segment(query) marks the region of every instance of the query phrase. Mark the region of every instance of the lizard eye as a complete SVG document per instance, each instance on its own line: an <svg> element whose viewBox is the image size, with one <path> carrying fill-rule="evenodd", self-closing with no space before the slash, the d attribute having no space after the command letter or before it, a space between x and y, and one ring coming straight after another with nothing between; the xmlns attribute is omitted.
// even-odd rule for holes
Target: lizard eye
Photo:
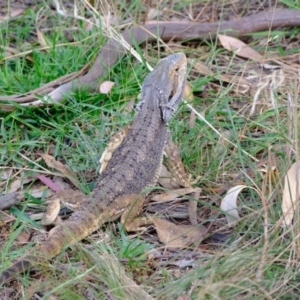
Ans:
<svg viewBox="0 0 300 300"><path fill-rule="evenodd" d="M179 67L178 66L175 68L175 72L178 72L179 71Z"/></svg>

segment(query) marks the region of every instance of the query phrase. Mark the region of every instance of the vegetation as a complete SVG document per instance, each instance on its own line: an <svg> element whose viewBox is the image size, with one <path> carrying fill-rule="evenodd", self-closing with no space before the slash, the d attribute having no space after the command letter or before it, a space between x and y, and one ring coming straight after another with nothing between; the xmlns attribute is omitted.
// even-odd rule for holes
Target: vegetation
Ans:
<svg viewBox="0 0 300 300"><path fill-rule="evenodd" d="M168 248L160 241L153 226L141 233L127 234L117 222L97 231L85 241L69 249L51 261L24 275L0 291L0 299L33 299L34 295L41 299L111 299L138 299L152 297L159 299L274 299L295 299L299 293L299 225L296 220L292 226L283 229L280 222L283 185L283 177L290 166L298 157L298 128L299 28L281 29L250 34L244 42L252 49L270 59L263 69L257 63L223 47L218 39L164 43L159 41L135 48L153 66L160 57L172 52L184 51L189 59L189 73L188 78L194 97L189 97L189 104L207 120L192 117L186 104L182 104L179 111L170 123L173 139L180 148L185 166L194 178L201 176L194 186L202 188L197 211L198 222L208 228L208 239L179 249ZM111 135L130 122L135 114L130 105L139 97L141 83L149 70L128 52L102 79L116 83L108 93L92 93L84 89L66 95L64 101L41 107L24 107L14 103L16 109L10 112L0 111L0 190L3 195L15 189L26 191L23 201L0 214L0 271L34 245L37 238L41 240L45 232L40 223L41 215L45 210L49 189L34 176L44 175L59 184L64 175L48 165L40 156L45 152L67 166L76 176L81 190L87 193L93 188L99 167L98 161ZM108 38L101 26L91 26L93 11L87 1L80 0L76 17L72 10L62 14L50 9L44 3L24 9L18 16L4 20L0 24L0 95L23 94L63 75L80 70L84 65L93 60ZM271 7L254 7L254 1L207 1L175 1L150 7L147 1L133 1L98 5L98 12L116 27L131 20L141 24L145 19L164 20L176 18L195 21L200 11L199 20L209 21L226 20L248 15ZM234 226L229 226L220 207L222 197L218 193L228 184L249 186L239 196L238 207L241 218ZM188 224L188 195L171 204L159 203L148 209L148 214L155 213L177 224ZM284 0L279 3L272 1L274 8L300 9L298 1ZM202 65L208 66L212 74L204 74ZM268 66L280 64L282 68L274 69ZM74 186L65 178L63 185ZM31 191L36 189L40 192L39 197ZM155 193L163 193L158 187Z"/></svg>

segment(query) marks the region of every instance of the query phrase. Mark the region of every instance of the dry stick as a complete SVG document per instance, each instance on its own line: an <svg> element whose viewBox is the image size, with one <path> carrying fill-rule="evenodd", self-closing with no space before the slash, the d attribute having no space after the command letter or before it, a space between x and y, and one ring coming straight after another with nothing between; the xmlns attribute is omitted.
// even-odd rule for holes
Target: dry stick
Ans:
<svg viewBox="0 0 300 300"><path fill-rule="evenodd" d="M146 41L151 42L159 38L165 41L171 40L181 40L215 38L218 32L232 36L243 36L251 32L269 30L284 26L300 26L300 14L299 10L280 9L282 10L271 10L268 12L262 12L255 15L231 21L208 23L174 22L155 22L144 25L137 25L123 32L123 39L131 45L133 45L133 41L140 44ZM93 90L98 90L100 77L107 73L110 68L126 53L122 45L114 39L110 39L102 48L91 68L86 74L62 84L61 77L47 84L47 94L40 100L35 96L36 90L31 91L25 95L21 95L4 96L0 97L0 101L5 101L7 100L20 102L27 101L19 105L25 106L34 105L44 105L53 102L59 102L64 98L65 94L71 91L74 92L81 88L89 88ZM1 108L8 111L15 109L14 105L2 104ZM39 88L39 93L43 93L43 86ZM54 90L49 92L48 87Z"/></svg>
<svg viewBox="0 0 300 300"><path fill-rule="evenodd" d="M86 72L90 65L90 63L88 63L79 71L78 71L64 75L44 85L29 92L28 92L26 96L13 95L9 96L2 96L0 97L0 101L12 101L20 103L30 101L33 99L37 99L36 94L42 93L49 92L53 91L53 86L61 85L63 84L71 81L82 74Z"/></svg>
<svg viewBox="0 0 300 300"><path fill-rule="evenodd" d="M260 263L259 264L257 268L256 276L256 280L259 282L262 280L265 268L265 264L267 256L267 252L269 247L269 232L268 224L269 226L268 217L268 207L267 200L265 196L267 188L267 178L265 178L262 183L262 191L260 195L261 200L263 208L263 212L264 222L263 227L264 225L264 237L262 250Z"/></svg>
<svg viewBox="0 0 300 300"><path fill-rule="evenodd" d="M14 205L18 203L23 199L24 195L24 193L22 192L12 192L14 193L5 194L7 195L0 196L0 211L3 210L8 209Z"/></svg>

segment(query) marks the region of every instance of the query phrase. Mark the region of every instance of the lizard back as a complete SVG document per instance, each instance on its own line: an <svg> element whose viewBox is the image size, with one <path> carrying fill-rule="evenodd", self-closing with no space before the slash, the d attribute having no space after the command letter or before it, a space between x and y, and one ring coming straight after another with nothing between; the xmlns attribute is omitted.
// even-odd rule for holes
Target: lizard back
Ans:
<svg viewBox="0 0 300 300"><path fill-rule="evenodd" d="M175 53L159 61L156 67L146 78L142 87L142 91L141 100L137 107L138 112L125 138L121 144L114 152L111 159L103 173L100 176L92 194L93 200L102 199L97 205L99 208L107 206L119 196L133 194L140 194L142 190L155 184L158 178L163 155L164 148L169 136L168 126L167 122L177 108L182 99L185 84L186 66L186 56L182 53Z"/></svg>
<svg viewBox="0 0 300 300"><path fill-rule="evenodd" d="M157 111L155 114L139 114L131 126L127 135L121 145L115 151L106 169L100 176L92 193L93 199L101 199L101 205L107 206L116 198L123 195L138 194L144 189L155 184L158 178L165 144L168 138L168 128L166 123L162 121L160 115Z"/></svg>

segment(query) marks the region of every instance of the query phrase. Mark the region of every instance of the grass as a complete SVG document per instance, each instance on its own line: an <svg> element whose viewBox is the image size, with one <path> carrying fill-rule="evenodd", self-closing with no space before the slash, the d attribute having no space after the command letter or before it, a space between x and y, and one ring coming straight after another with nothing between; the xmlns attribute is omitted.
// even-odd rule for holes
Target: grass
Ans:
<svg viewBox="0 0 300 300"><path fill-rule="evenodd" d="M297 101L297 82L289 70L285 70L285 84L274 92L277 108L272 107L269 102L269 89L262 90L259 104L253 116L249 116L254 94L263 78L253 79L253 89L248 93L236 92L235 86L218 80L213 76L202 76L194 65L190 65L189 81L193 87L195 98L191 104L199 112L203 112L208 123L229 139L236 147L228 143L202 121L196 118L194 128L189 125L190 113L184 104L170 124L173 139L180 146L184 163L193 176L202 176L196 185L204 188L198 205L200 222L208 225L213 221L211 232L226 231L229 238L225 243L218 243L208 240L197 247L191 246L184 249L167 249L160 243L153 228L142 234L126 234L119 225L107 225L104 235L97 231L84 242L70 248L53 260L51 264L45 263L37 268L37 274L31 277L26 274L20 278L25 291L21 298L28 299L37 293L44 300L52 294L61 299L85 299L89 296L98 299L134 299L147 298L146 293L158 299L229 299L236 297L243 299L295 299L299 292L297 227L293 226L286 231L275 226L281 215L282 178L292 162L296 159L284 149L289 144L296 151L298 138L298 125L291 121L291 117L297 118L299 114L288 109L286 91L290 92L293 101ZM19 108L10 113L1 112L0 136L1 192L6 194L12 182L49 169L40 158L39 153L49 153L70 167L79 179L81 189L86 192L92 189L97 175L99 157L111 135L132 120L134 113L125 110L129 101L138 97L143 79L148 72L145 67L128 55L109 71L107 78L116 84L108 95L80 91L67 95L65 101L49 107ZM72 20L52 14L48 17L56 26L45 34L49 44L47 50L38 50L36 34L36 11L28 9L19 17L2 24L0 28L0 41L2 46L0 54L0 95L6 95L26 92L65 74L78 70L94 57L106 40L99 30L84 31L84 21L78 21L72 34L72 44L64 37L63 30L72 24ZM40 236L43 232L38 221L32 221L28 216L33 217L44 210L45 203L29 196L8 212L16 217L16 222L1 227L1 269L7 267L11 261L33 246L33 242L19 248L18 235L25 230ZM229 74L246 77L253 74L254 66L224 50L215 42L206 42L196 47L191 43L186 43L180 50L210 66L215 74ZM267 32L251 35L251 46L257 50L266 51L288 65L289 57L299 52L297 48L297 28L286 31ZM235 184L245 184L258 190L245 190L239 199L241 219L235 227L228 228L223 214L219 214L220 199L216 195L224 185L231 182L241 170L245 170L250 166L254 172L243 177ZM139 11L146 12L146 5L138 0L129 5L122 4L117 9L123 14L122 18L141 18ZM18 282L4 291L9 299L17 299L22 288ZM261 172L249 155L253 156L259 161L266 160L269 167L275 167L276 171ZM145 51L151 59L152 65L160 53L154 44L146 46ZM8 59L3 47L13 46L19 51L19 55ZM38 183L20 185L25 190L36 187ZM177 3L174 8L178 9L187 8L188 4ZM294 7L298 1L284 1ZM28 55L20 55L28 48L32 50ZM263 41L269 37L273 39L266 45ZM190 259L184 268L177 267ZM179 224L183 220L172 218ZM56 171L49 170L49 176ZM268 204L265 210L263 200ZM188 201L183 201L185 208Z"/></svg>

